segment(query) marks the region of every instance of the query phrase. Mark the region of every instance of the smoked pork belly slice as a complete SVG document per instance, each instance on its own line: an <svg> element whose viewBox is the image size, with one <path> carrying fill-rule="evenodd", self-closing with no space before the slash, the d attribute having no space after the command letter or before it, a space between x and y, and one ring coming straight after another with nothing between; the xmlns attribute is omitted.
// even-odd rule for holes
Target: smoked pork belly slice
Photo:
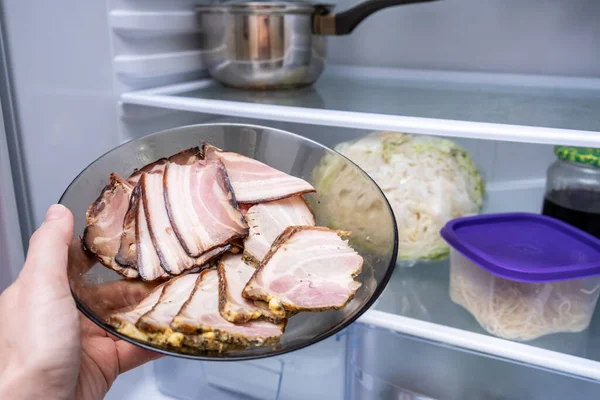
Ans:
<svg viewBox="0 0 600 400"><path fill-rule="evenodd" d="M136 199L135 237L136 243L136 263L139 273L143 280L152 281L161 278L165 278L169 276L162 267L156 250L153 243L147 222L144 204L141 198L142 194L142 188L139 184L134 190L134 195Z"/></svg>
<svg viewBox="0 0 600 400"><path fill-rule="evenodd" d="M131 195L127 211L124 217L119 248L114 260L122 267L137 268L136 234L136 216L138 211L139 197L139 189L134 189Z"/></svg>
<svg viewBox="0 0 600 400"><path fill-rule="evenodd" d="M137 210L137 205L134 204L132 195L127 212L124 218L120 247L115 259L118 264L125 267L137 268L137 256L135 244L135 217ZM128 182L137 185L143 174L148 173L153 173L162 174L168 161L183 165L189 164L200 158L200 147L194 147L175 154L168 159L163 158L137 170L128 178Z"/></svg>
<svg viewBox="0 0 600 400"><path fill-rule="evenodd" d="M295 196L271 202L262 203L255 205L249 209L245 216L245 218L249 226L249 235L244 242L244 257L245 261L257 266L267 254L276 238L289 226L315 226L315 220L314 215L302 196Z"/></svg>
<svg viewBox="0 0 600 400"><path fill-rule="evenodd" d="M129 176L127 180L131 185L136 186L143 175L147 173L155 173L164 171L164 169L168 161L165 157L151 163L139 169L135 169L133 173Z"/></svg>
<svg viewBox="0 0 600 400"><path fill-rule="evenodd" d="M244 216L247 212L254 204L238 204L238 208L243 217Z"/></svg>
<svg viewBox="0 0 600 400"><path fill-rule="evenodd" d="M236 153L223 151L205 142L203 148L203 155L205 159L210 160L220 159L226 168L236 199L238 203L257 203L276 200L297 195L316 191L311 184L302 179L289 175L256 160Z"/></svg>
<svg viewBox="0 0 600 400"><path fill-rule="evenodd" d="M285 323L276 324L266 321L253 321L243 324L234 324L224 319L219 312L219 282L217 270L203 270L189 299L183 306L171 324L172 329L183 334L183 343L191 347L206 348L208 344L215 341L228 344L239 345L268 345L276 342L283 332Z"/></svg>
<svg viewBox="0 0 600 400"><path fill-rule="evenodd" d="M227 254L221 258L218 268L219 286L219 311L222 317L231 322L238 323L242 323L258 319L265 319L276 323L281 321L268 308L266 305L257 305L254 301L246 299L242 295L242 291L254 273L255 269L245 263L242 258L242 254Z"/></svg>
<svg viewBox="0 0 600 400"><path fill-rule="evenodd" d="M136 217L138 209L139 196L132 195L130 200L128 209L123 222L123 230L119 250L116 255L115 260L119 265L138 269L137 267L136 232ZM162 174L166 165L167 160L163 158L136 171L128 178L128 182L133 183L137 186L142 176L149 173L158 173Z"/></svg>
<svg viewBox="0 0 600 400"><path fill-rule="evenodd" d="M353 279L362 270L363 258L348 245L347 241L342 239L347 233L322 227L289 227L279 236L243 291L243 296L249 299L266 301L273 314L283 316L286 312L301 311L318 311L342 308L349 302L361 284Z"/></svg>
<svg viewBox="0 0 600 400"><path fill-rule="evenodd" d="M229 249L228 245L213 248L202 254L198 257L190 257L183 248L170 222L165 203L163 180L163 174L146 174L141 178L140 183L146 219L152 240L162 267L165 271L171 275L178 275L187 270L202 266L215 257Z"/></svg>
<svg viewBox="0 0 600 400"><path fill-rule="evenodd" d="M168 161L180 165L189 165L202 158L201 149L197 146L192 148L184 150L168 158Z"/></svg>
<svg viewBox="0 0 600 400"><path fill-rule="evenodd" d="M190 297L194 289L199 274L186 274L168 281L165 285L158 301L151 309L140 317L135 326L148 335L148 340L161 345L168 344L175 346L181 346L182 335L174 334L170 327L171 323L182 307Z"/></svg>
<svg viewBox="0 0 600 400"><path fill-rule="evenodd" d="M97 199L88 209L86 213L87 225L83 234L82 243L85 249L92 253L106 267L112 269L126 278L136 278L139 274L134 268L122 267L114 260L119 249L123 229L123 221L128 208L130 197L133 189L131 185L117 174L113 172L110 176L109 184L105 186Z"/></svg>
<svg viewBox="0 0 600 400"><path fill-rule="evenodd" d="M150 311L158 302L163 290L165 284L162 284L154 289L136 305L116 312L109 317L108 322L110 325L116 328L118 332L135 339L144 341L148 339L147 334L140 330L135 326L141 316Z"/></svg>
<svg viewBox="0 0 600 400"><path fill-rule="evenodd" d="M181 166L173 163L167 166L164 176L164 187L167 212L173 229L183 248L192 257L197 257L208 251L225 245L248 234L248 227L237 207L236 201L228 181L226 170L221 162L217 160L209 161L200 160L190 165Z"/></svg>

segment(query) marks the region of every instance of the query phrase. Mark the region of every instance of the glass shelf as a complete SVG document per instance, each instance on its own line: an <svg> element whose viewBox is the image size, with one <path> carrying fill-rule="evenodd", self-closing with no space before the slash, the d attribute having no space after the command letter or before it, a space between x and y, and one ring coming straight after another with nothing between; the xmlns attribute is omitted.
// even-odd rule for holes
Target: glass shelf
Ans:
<svg viewBox="0 0 600 400"><path fill-rule="evenodd" d="M449 136L522 142L600 146L600 90L600 79L507 75L453 72L401 70L330 66L314 86L301 89L277 91L250 91L227 88L211 80L203 80L122 94L122 100L126 103L230 116L366 129L393 130Z"/></svg>
<svg viewBox="0 0 600 400"><path fill-rule="evenodd" d="M421 263L409 268L397 266L392 277L385 290L371 309L359 321L368 324L390 329L413 336L486 355L514 361L564 373L570 375L600 381L600 307L597 307L591 323L587 330L579 333L563 333L548 335L532 341L524 342L515 342L495 337L483 330L472 315L467 310L451 301L449 294L449 260L435 262ZM500 187L488 191L484 213L519 211L528 212L538 212L543 198L543 186L537 186L518 190Z"/></svg>
<svg viewBox="0 0 600 400"><path fill-rule="evenodd" d="M462 307L452 302L449 296L449 264L447 260L442 262L418 264L410 268L397 267L387 287L374 308L376 310L412 318L483 335L493 337L480 327L472 315ZM526 345L537 347L600 362L600 309L597 308L589 328L581 333L563 333L548 335L532 341L522 342Z"/></svg>

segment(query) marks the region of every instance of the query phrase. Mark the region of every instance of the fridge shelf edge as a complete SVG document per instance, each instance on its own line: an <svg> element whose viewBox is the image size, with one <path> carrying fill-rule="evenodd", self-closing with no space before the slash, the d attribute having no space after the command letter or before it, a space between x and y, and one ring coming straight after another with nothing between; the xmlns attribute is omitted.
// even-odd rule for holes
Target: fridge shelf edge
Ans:
<svg viewBox="0 0 600 400"><path fill-rule="evenodd" d="M494 337L406 317L390 313L374 310L369 310L359 318L357 322L394 331L403 334L461 348L470 351L493 356L566 374L595 381L600 381L600 362L590 360L536 347L523 343L514 342Z"/></svg>
<svg viewBox="0 0 600 400"><path fill-rule="evenodd" d="M339 127L357 129L397 131L418 134L428 134L449 137L529 143L600 147L600 132L592 131L490 123L381 114L298 107L222 100L194 98L178 96L178 93L200 89L210 84L210 79L172 85L147 90L123 93L120 98L124 103L177 110L236 117L270 120L313 125Z"/></svg>

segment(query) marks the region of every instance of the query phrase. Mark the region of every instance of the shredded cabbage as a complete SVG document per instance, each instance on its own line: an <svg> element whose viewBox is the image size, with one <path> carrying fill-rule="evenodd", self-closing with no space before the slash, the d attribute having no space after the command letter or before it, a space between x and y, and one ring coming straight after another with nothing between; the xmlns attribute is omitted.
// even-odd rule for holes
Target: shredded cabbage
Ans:
<svg viewBox="0 0 600 400"><path fill-rule="evenodd" d="M376 132L357 141L339 144L335 149L356 163L373 178L385 194L393 209L399 230L399 246L398 259L408 266L413 265L419 260L434 260L448 257L449 247L439 234L440 229L450 220L458 217L478 214L481 210L484 191L484 184L474 163L464 149L449 140L434 137L390 132ZM361 179L352 175L345 166L330 159L318 168L315 178L317 190L329 200L337 209L335 214L337 219L369 218L369 211L379 210L384 204L376 204L377 199ZM338 209L346 209L345 218ZM368 224L377 224L376 220L368 220ZM381 217L386 214L371 212Z"/></svg>

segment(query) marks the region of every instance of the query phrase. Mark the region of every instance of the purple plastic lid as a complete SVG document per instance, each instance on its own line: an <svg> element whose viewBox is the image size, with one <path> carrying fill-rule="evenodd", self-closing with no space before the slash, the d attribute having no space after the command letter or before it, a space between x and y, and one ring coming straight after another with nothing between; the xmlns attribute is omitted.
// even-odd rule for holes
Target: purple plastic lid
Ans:
<svg viewBox="0 0 600 400"><path fill-rule="evenodd" d="M525 282L544 282L584 278L600 274L600 240L591 235L554 218L530 213L504 213L460 218L449 221L441 231L441 236L456 250L477 265L495 275L510 280Z"/></svg>

